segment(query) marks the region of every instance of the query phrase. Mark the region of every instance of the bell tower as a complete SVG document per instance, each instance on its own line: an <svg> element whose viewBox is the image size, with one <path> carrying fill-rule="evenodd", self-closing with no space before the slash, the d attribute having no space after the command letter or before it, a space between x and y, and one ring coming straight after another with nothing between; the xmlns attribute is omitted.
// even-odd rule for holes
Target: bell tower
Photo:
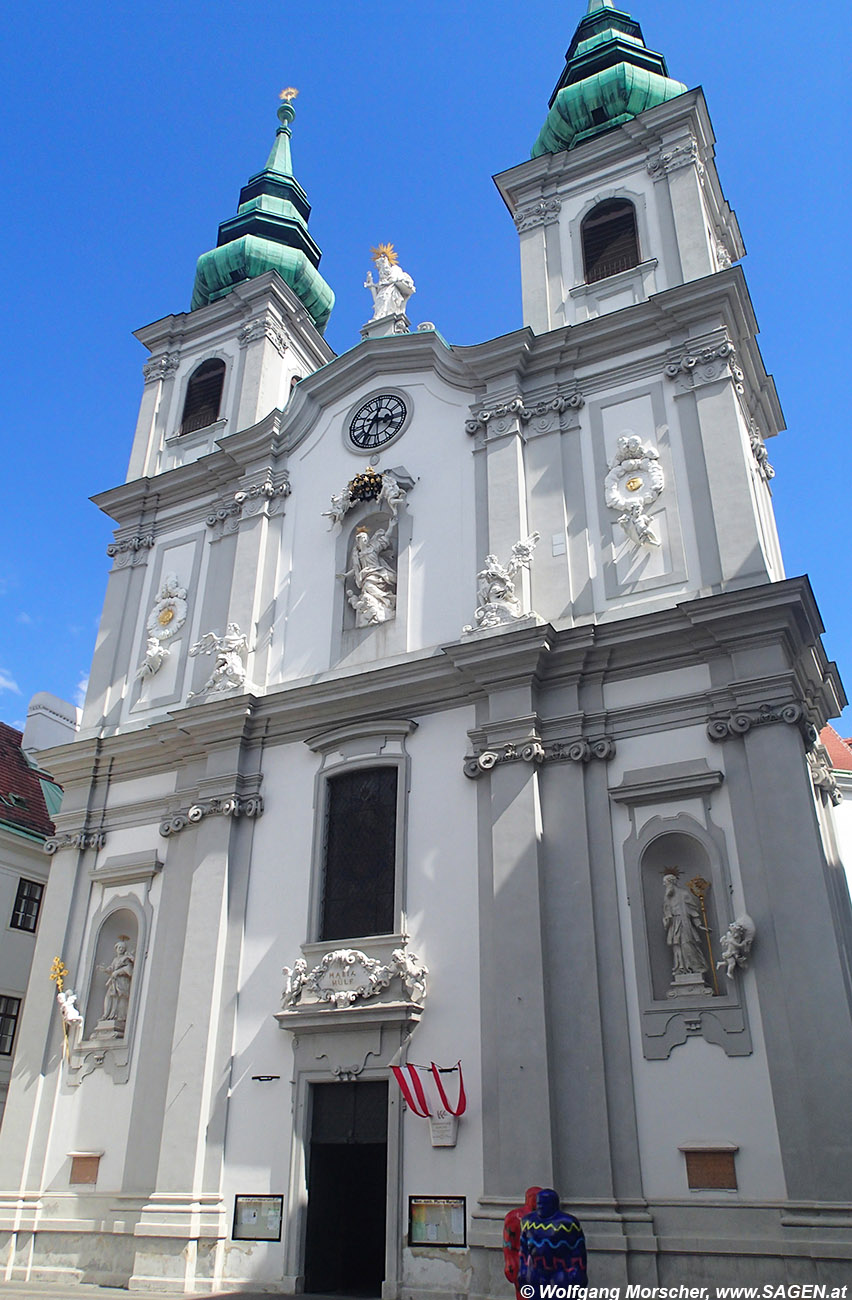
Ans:
<svg viewBox="0 0 852 1300"><path fill-rule="evenodd" d="M531 160L495 178L520 236L524 323L539 333L597 317L648 299L660 292L728 268L745 253L737 222L722 193L713 157L714 138L702 92L670 78L664 57L646 47L639 23L608 0L590 0L588 11L579 24L566 53L566 64L550 98L548 114L531 150Z"/></svg>

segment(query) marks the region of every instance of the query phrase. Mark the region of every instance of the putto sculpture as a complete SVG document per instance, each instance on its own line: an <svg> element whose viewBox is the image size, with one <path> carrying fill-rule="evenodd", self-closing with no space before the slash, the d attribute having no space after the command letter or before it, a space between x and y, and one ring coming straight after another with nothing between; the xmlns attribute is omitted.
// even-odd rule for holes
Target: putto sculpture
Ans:
<svg viewBox="0 0 852 1300"><path fill-rule="evenodd" d="M175 573L167 573L164 578L157 597L147 620L147 636L145 653L136 675L137 679L143 680L156 674L170 654L168 643L183 625L187 615L187 592Z"/></svg>
<svg viewBox="0 0 852 1300"><path fill-rule="evenodd" d="M371 250L378 274L378 282L373 281L372 272L368 272L364 285L372 294L374 307L372 320L378 320L390 316L405 314L406 301L416 290L412 279L398 264L398 257L392 244L381 244Z"/></svg>
<svg viewBox="0 0 852 1300"><path fill-rule="evenodd" d="M521 569L530 567L534 549L540 539L539 532L533 532L525 540L517 542L512 547L510 559L505 566L499 563L495 554L486 554L484 567L477 575L477 593L479 603L475 612L475 624L464 626L463 633L470 634L479 630L508 624L522 617L520 603L515 593L514 577Z"/></svg>
<svg viewBox="0 0 852 1300"><path fill-rule="evenodd" d="M718 969L724 967L728 978L732 978L737 968L745 970L756 933L754 922L748 914L743 913L732 922L725 933L721 935L720 942L722 959L716 963Z"/></svg>

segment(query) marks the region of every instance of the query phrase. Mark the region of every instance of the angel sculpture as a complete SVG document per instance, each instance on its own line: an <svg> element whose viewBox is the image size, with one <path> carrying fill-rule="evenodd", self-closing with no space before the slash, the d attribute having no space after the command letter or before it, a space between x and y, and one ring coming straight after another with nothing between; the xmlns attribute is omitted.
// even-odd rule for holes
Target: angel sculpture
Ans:
<svg viewBox="0 0 852 1300"><path fill-rule="evenodd" d="M157 673L165 660L170 654L169 648L156 636L148 636L144 658L136 674L136 678L143 680Z"/></svg>
<svg viewBox="0 0 852 1300"><path fill-rule="evenodd" d="M297 958L292 969L288 966L283 966L283 973L285 977L285 984L282 997L282 1008L286 1009L294 1005L299 1001L307 976L307 963L304 958Z"/></svg>
<svg viewBox="0 0 852 1300"><path fill-rule="evenodd" d="M76 1004L77 995L73 990L63 991L59 990L56 995L62 1018L66 1025L82 1024L83 1017Z"/></svg>
<svg viewBox="0 0 852 1300"><path fill-rule="evenodd" d="M510 560L504 567L493 553L485 556L485 566L477 575L477 592L479 604L475 612L475 626L465 626L465 634L481 629L504 625L522 617L520 603L515 593L514 577L522 569L530 567L533 552L540 538L539 532L533 532L523 541L516 542L512 547Z"/></svg>
<svg viewBox="0 0 852 1300"><path fill-rule="evenodd" d="M744 913L734 920L720 939L722 958L717 964L717 968L725 967L728 978L732 978L737 967L745 970L755 935L755 926L750 916Z"/></svg>
<svg viewBox="0 0 852 1300"><path fill-rule="evenodd" d="M228 623L225 634L220 636L212 632L206 634L188 650L189 655L194 657L200 654L215 654L216 658L213 670L209 678L199 692L189 692L187 700L202 694L212 694L219 693L242 686L245 680L248 649L247 639L236 623Z"/></svg>

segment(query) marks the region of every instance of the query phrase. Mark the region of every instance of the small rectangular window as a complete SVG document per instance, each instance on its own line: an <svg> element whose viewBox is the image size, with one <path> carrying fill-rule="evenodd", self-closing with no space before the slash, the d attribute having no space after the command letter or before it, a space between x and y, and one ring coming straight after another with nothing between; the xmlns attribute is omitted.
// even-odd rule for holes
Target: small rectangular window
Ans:
<svg viewBox="0 0 852 1300"><path fill-rule="evenodd" d="M42 883L21 878L19 883L10 923L11 927L34 933L36 929L44 887Z"/></svg>
<svg viewBox="0 0 852 1300"><path fill-rule="evenodd" d="M0 994L0 1055L10 1056L12 1052L21 1005L21 999Z"/></svg>
<svg viewBox="0 0 852 1300"><path fill-rule="evenodd" d="M397 769L374 767L340 774L329 779L327 787L324 878L320 940L328 940L394 932L395 926L395 896Z"/></svg>

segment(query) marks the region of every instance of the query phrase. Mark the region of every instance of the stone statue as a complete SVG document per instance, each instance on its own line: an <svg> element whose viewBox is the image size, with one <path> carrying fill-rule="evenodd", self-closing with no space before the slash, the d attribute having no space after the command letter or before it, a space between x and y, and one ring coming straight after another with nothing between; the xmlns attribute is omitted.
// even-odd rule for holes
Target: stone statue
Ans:
<svg viewBox="0 0 852 1300"><path fill-rule="evenodd" d="M82 1024L83 1017L76 1004L77 996L73 990L63 991L59 990L56 996L65 1025Z"/></svg>
<svg viewBox="0 0 852 1300"><path fill-rule="evenodd" d="M543 1189L536 1187L531 1187L526 1190L524 1206L514 1208L508 1212L504 1219L503 1238L504 1273L507 1279L515 1288L517 1300L521 1300L518 1284L519 1254L521 1220L525 1214L535 1210L538 1193Z"/></svg>
<svg viewBox="0 0 852 1300"><path fill-rule="evenodd" d="M374 307L372 320L378 320L389 316L405 314L406 301L415 291L413 279L398 266L398 256L395 252L392 244L382 244L372 250L379 277L375 284L370 271L363 285L372 293Z"/></svg>
<svg viewBox="0 0 852 1300"><path fill-rule="evenodd" d="M211 632L207 633L189 649L189 655L194 657L200 654L215 654L216 658L212 674L199 692L189 692L188 700L205 693L211 694L220 693L242 686L245 680L248 649L247 639L236 623L228 623L225 634L221 636Z"/></svg>
<svg viewBox="0 0 852 1300"><path fill-rule="evenodd" d="M677 976L689 973L702 974L708 970L702 937L705 929L701 919L700 904L688 889L678 884L677 875L667 872L663 877L664 890L663 921L667 944L671 947L673 959L673 975Z"/></svg>
<svg viewBox="0 0 852 1300"><path fill-rule="evenodd" d="M405 950L397 949L392 952L391 961L391 968L400 978L406 992L411 1001L415 1003L422 1003L426 998L428 968L414 956Z"/></svg>
<svg viewBox="0 0 852 1300"><path fill-rule="evenodd" d="M107 973L106 986L102 1021L110 1021L123 1028L127 1018L130 991L134 970L135 957L128 947L129 940L128 936L120 936L114 947L115 956L108 966L99 965L98 969Z"/></svg>
<svg viewBox="0 0 852 1300"><path fill-rule="evenodd" d="M501 626L522 617L520 603L515 594L514 577L520 569L530 567L533 551L541 537L536 531L524 540L513 544L510 559L506 566L501 565L494 554L485 555L485 566L477 575L477 593L479 604L475 612L475 626L465 626L464 632L469 633L482 628Z"/></svg>
<svg viewBox="0 0 852 1300"><path fill-rule="evenodd" d="M353 578L354 590L347 587L347 598L356 615L356 628L382 624L395 616L397 575L392 567L380 556L392 547L392 535L395 528L395 518L385 527L377 527L371 535L364 526L356 529L349 559L349 568L338 576L343 579Z"/></svg>
<svg viewBox="0 0 852 1300"><path fill-rule="evenodd" d="M523 1296L525 1287L533 1287L535 1296L541 1297L541 1285L551 1284L557 1287L587 1286L587 1261L584 1234L578 1219L561 1211L558 1192L546 1188L539 1191L535 1209L523 1215L520 1222L518 1277L517 1281Z"/></svg>
<svg viewBox="0 0 852 1300"><path fill-rule="evenodd" d="M385 506L393 519L398 517L399 507L405 502L407 495L406 490L402 488L393 474L389 472L385 472L381 475L382 485L378 500L380 505Z"/></svg>
<svg viewBox="0 0 852 1300"><path fill-rule="evenodd" d="M722 958L717 964L717 968L725 967L728 978L732 978L737 967L745 970L755 935L755 926L750 916L744 913L733 921L720 939Z"/></svg>
<svg viewBox="0 0 852 1300"><path fill-rule="evenodd" d="M308 967L304 958L296 958L293 968L284 965L283 972L285 979L285 984L282 997L282 1008L287 1009L293 1006L298 1002L307 979Z"/></svg>

